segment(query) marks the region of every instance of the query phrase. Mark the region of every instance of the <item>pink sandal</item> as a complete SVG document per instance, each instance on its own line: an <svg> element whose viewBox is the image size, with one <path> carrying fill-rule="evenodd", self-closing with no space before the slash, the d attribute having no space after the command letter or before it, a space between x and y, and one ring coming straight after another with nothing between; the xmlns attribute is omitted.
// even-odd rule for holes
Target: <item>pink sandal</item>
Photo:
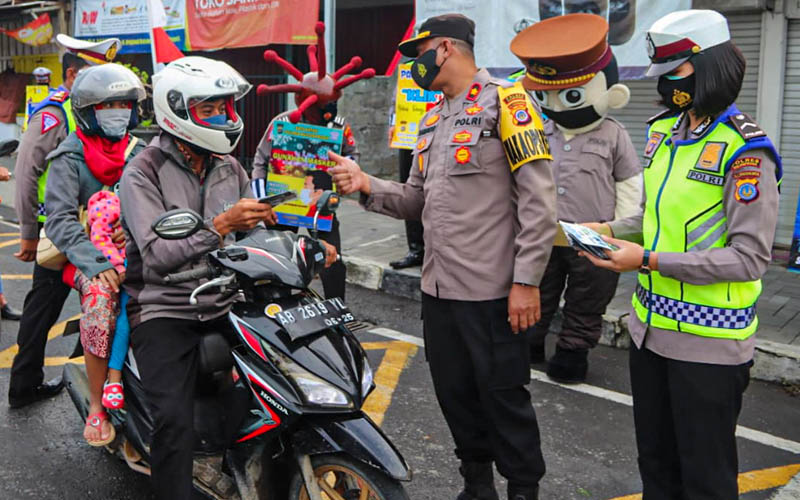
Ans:
<svg viewBox="0 0 800 500"><path fill-rule="evenodd" d="M122 383L118 382L111 383L106 381L103 388L102 406L109 409L116 410L124 408L124 396Z"/></svg>
<svg viewBox="0 0 800 500"><path fill-rule="evenodd" d="M100 447L108 445L115 439L116 435L114 426L111 423L105 410L88 416L86 420L86 425L87 425L98 430L102 437L102 428L104 422L109 422L111 430L108 438L94 441L87 439L87 443L91 446L96 447Z"/></svg>

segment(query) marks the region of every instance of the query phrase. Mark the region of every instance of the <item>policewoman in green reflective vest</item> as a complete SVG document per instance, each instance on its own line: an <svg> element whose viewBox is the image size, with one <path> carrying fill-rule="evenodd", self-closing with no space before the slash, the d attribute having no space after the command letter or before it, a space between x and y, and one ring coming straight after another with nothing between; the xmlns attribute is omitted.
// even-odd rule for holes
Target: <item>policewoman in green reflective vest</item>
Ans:
<svg viewBox="0 0 800 500"><path fill-rule="evenodd" d="M738 110L734 102L741 88L746 63L739 49L731 42L726 18L712 10L690 10L671 13L655 22L647 34L651 63L647 75L659 77L658 91L667 110L650 120L644 166L644 215L592 226L615 237L606 239L620 248L608 253L609 261L586 256L596 265L620 272L639 270L629 327L634 344L630 351L630 369L640 473L646 499L738 499L735 429L752 362L758 320L755 308L762 287L760 279L769 263L778 210L778 187L782 173L781 160L771 141L752 118ZM627 240L642 240L643 246Z"/></svg>

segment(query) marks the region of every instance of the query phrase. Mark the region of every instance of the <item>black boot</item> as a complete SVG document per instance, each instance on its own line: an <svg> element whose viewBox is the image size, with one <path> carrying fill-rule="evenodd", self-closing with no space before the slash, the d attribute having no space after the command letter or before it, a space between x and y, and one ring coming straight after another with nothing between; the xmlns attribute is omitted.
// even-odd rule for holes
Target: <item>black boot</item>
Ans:
<svg viewBox="0 0 800 500"><path fill-rule="evenodd" d="M539 496L538 497L539 487L537 486L532 487L530 486L513 486L509 484L508 489L508 500L538 500Z"/></svg>
<svg viewBox="0 0 800 500"><path fill-rule="evenodd" d="M406 256L399 260L390 262L390 266L395 269L402 269L422 265L424 257L424 249L414 246L409 249L409 251Z"/></svg>
<svg viewBox="0 0 800 500"><path fill-rule="evenodd" d="M458 496L456 500L500 500L494 485L493 470L493 466L491 462L463 462L458 471L464 478L465 488Z"/></svg>
<svg viewBox="0 0 800 500"><path fill-rule="evenodd" d="M546 373L553 380L563 383L579 383L585 381L588 368L588 349L582 349L570 350L557 346L555 355L548 361Z"/></svg>

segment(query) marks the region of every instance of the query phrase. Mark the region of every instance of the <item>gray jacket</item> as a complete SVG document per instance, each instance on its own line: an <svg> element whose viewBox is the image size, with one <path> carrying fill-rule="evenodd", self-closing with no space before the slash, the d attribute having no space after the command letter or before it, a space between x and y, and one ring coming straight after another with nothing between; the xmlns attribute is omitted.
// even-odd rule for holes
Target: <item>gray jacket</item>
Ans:
<svg viewBox="0 0 800 500"><path fill-rule="evenodd" d="M230 155L211 157L203 182L186 163L172 138L165 132L154 139L144 151L131 161L123 174L120 191L124 227L127 238L128 273L124 287L130 296L128 311L131 328L153 318L170 318L205 321L224 315L236 297L233 293L220 293L216 288L200 295L197 305L189 305L190 293L205 280L168 285L163 282L164 275L194 268L204 263L206 253L219 246L219 234L212 230L203 230L184 240L167 240L159 238L151 229L152 222L164 212L178 208L189 208L202 215L209 227L213 228L213 219L244 197L252 198L248 175L240 164ZM225 244L234 242L235 232L225 236Z"/></svg>
<svg viewBox="0 0 800 500"><path fill-rule="evenodd" d="M97 249L91 241L84 226L79 222L79 206L86 206L90 197L103 188L103 184L92 174L85 162L82 144L76 134L72 133L53 151L45 158L51 162L46 189L46 210L49 215L45 224L45 232L53 243L86 277L93 278L98 274L113 267L106 257ZM144 142L137 141L127 159L132 159L136 154L144 149Z"/></svg>

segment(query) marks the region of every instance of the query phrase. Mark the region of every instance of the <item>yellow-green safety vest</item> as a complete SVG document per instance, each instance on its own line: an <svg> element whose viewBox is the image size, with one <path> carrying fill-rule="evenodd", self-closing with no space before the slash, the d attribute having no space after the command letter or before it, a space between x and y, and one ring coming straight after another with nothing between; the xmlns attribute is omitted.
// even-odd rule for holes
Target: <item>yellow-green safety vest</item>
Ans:
<svg viewBox="0 0 800 500"><path fill-rule="evenodd" d="M731 123L731 116L740 119L746 117L734 105L708 126L707 132L700 139L671 142L671 135L683 115L656 120L650 127L645 154L644 178L646 197L643 225L644 246L654 252L691 252L724 247L727 242L727 224L723 201L725 177L733 161L746 150L764 148L771 150L777 163L778 181L782 175L780 157L769 139L763 134L746 140ZM664 276L655 270L649 274L639 273L637 288L632 300L635 311L641 321L656 328L689 333L706 337L742 340L752 335L758 326L755 304L762 290L761 280L745 282L721 282L705 285L695 285Z"/></svg>
<svg viewBox="0 0 800 500"><path fill-rule="evenodd" d="M38 221L42 223L46 222L45 196L47 179L49 174L50 162L48 162L48 165L44 173L39 177L37 190L38 196ZM66 121L68 135L76 130L76 125L71 108L71 99L67 98L64 102L50 101L45 105L52 105L60 107L64 114ZM41 106L40 109L46 106Z"/></svg>

